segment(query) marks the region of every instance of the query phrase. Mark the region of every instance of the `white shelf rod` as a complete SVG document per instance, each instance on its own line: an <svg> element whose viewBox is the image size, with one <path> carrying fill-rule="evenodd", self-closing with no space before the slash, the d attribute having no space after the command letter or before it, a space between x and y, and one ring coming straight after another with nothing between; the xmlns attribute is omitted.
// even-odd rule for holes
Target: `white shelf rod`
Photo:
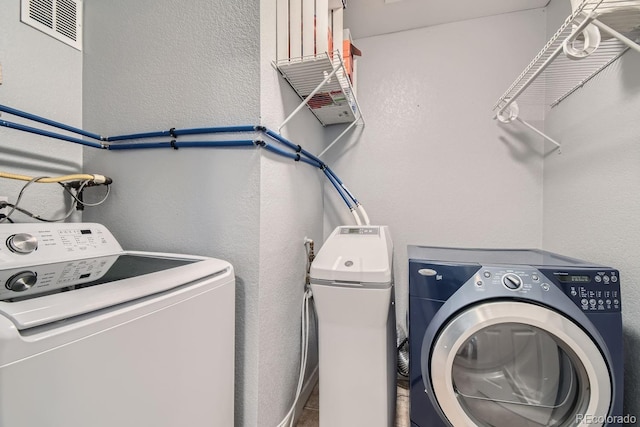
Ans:
<svg viewBox="0 0 640 427"><path fill-rule="evenodd" d="M318 93L321 88L337 73L339 67L334 67L332 72L326 76L324 80L312 91L294 111L288 116L278 128L278 133L280 133L281 129L285 126L287 122L293 118L300 110L306 106L309 100Z"/></svg>
<svg viewBox="0 0 640 427"><path fill-rule="evenodd" d="M623 50L613 57L606 63L592 74L582 80L575 86L566 93L550 104L551 109L556 106L561 102L580 88L582 87L588 82L599 74L617 60L631 48L628 47Z"/></svg>
<svg viewBox="0 0 640 427"><path fill-rule="evenodd" d="M316 157L320 158L339 140L354 126L356 125L358 121L362 120L364 126L364 120L362 119L362 115L360 114L358 118L355 120L345 129L321 152Z"/></svg>
<svg viewBox="0 0 640 427"><path fill-rule="evenodd" d="M640 54L640 45L634 41L603 23L596 19L593 19L593 24L597 26L601 30L605 31L619 40L625 44L630 48L634 50Z"/></svg>
<svg viewBox="0 0 640 427"><path fill-rule="evenodd" d="M513 96L506 100L504 105L498 110L494 116L494 118L503 113L508 106L516 100L535 80L560 54L563 50L563 44L560 44L552 54L543 63L516 92ZM583 31L586 27L594 19L590 14L573 32L570 38L574 38Z"/></svg>
<svg viewBox="0 0 640 427"><path fill-rule="evenodd" d="M518 117L514 118L524 125L528 128L544 138L554 144L557 148L561 148L561 144L539 130L532 125L522 119Z"/></svg>
<svg viewBox="0 0 640 427"><path fill-rule="evenodd" d="M339 140L354 126L356 125L358 121L362 122L363 128L366 124L360 106L356 97L354 95L354 100L356 105L358 116L355 120L334 139L317 157L321 157Z"/></svg>

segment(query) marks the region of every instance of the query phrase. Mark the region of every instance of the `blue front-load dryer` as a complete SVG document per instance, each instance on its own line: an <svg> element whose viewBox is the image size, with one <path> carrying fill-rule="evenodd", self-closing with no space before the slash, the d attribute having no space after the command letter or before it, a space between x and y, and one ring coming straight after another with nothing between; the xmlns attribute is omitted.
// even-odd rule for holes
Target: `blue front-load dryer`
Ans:
<svg viewBox="0 0 640 427"><path fill-rule="evenodd" d="M539 250L511 250L467 249L409 246L410 419L413 427L463 427L608 426L623 425L623 362L620 278L617 270Z"/></svg>

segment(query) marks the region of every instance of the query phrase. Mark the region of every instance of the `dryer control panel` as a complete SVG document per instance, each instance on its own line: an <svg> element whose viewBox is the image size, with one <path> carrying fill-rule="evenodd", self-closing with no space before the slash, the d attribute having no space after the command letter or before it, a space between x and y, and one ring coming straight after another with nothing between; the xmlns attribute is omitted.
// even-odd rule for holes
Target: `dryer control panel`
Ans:
<svg viewBox="0 0 640 427"><path fill-rule="evenodd" d="M555 284L563 289L566 295L574 301L583 311L590 312L621 312L621 306L620 283L619 271L614 269L564 270L549 270L543 269L543 273L551 279Z"/></svg>
<svg viewBox="0 0 640 427"><path fill-rule="evenodd" d="M515 294L532 297L548 292L551 286L555 286L559 288L579 307L586 312L617 312L621 311L619 272L613 269L591 270L580 270L576 271L568 270L540 269L523 266L513 268L497 266L483 266L476 274L474 278L476 290L481 292L489 287L500 287Z"/></svg>
<svg viewBox="0 0 640 427"><path fill-rule="evenodd" d="M408 246L410 296L443 302L448 300L464 286L488 297L518 297L545 301L557 288L584 312L589 314L621 312L620 274L617 269L545 251L526 249L476 249L417 246Z"/></svg>

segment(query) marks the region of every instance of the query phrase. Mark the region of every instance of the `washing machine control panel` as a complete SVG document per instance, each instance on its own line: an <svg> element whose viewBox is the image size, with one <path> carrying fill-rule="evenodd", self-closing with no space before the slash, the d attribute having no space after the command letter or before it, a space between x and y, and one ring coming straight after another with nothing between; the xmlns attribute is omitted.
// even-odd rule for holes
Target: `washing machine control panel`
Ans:
<svg viewBox="0 0 640 427"><path fill-rule="evenodd" d="M111 233L103 225L92 223L18 223L0 225L0 301L47 292L55 289L79 285L100 278L116 260L118 254L122 253L122 248Z"/></svg>
<svg viewBox="0 0 640 427"><path fill-rule="evenodd" d="M41 265L0 270L0 301L4 301L52 292L61 289L73 289L73 287L100 279L118 259L118 255L102 256L102 257L73 260L65 262Z"/></svg>
<svg viewBox="0 0 640 427"><path fill-rule="evenodd" d="M0 265L3 270L21 267L30 267L37 265L84 258L108 255L122 252L122 249L112 234L103 226L99 224L81 223L58 223L52 224L27 223L23 224L0 224Z"/></svg>

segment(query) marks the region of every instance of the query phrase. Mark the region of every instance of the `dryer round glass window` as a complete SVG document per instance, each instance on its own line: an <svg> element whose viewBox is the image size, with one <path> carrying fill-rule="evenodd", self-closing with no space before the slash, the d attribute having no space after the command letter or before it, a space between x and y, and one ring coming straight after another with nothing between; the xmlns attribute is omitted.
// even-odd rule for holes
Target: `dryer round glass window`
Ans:
<svg viewBox="0 0 640 427"><path fill-rule="evenodd" d="M423 375L429 372L435 396L442 411L453 425L526 427L575 425L578 414L607 416L611 394L611 379L604 359L590 337L578 326L567 318L549 309L533 304L508 302L490 302L471 307L456 316L444 326L434 341L430 361L422 360Z"/></svg>
<svg viewBox="0 0 640 427"><path fill-rule="evenodd" d="M456 354L452 367L453 387L467 415L480 425L539 426L559 426L568 421L574 422L576 413L583 411L589 389L586 371L581 361L561 342L554 336L539 328L520 323L504 323L484 328L465 341Z"/></svg>

